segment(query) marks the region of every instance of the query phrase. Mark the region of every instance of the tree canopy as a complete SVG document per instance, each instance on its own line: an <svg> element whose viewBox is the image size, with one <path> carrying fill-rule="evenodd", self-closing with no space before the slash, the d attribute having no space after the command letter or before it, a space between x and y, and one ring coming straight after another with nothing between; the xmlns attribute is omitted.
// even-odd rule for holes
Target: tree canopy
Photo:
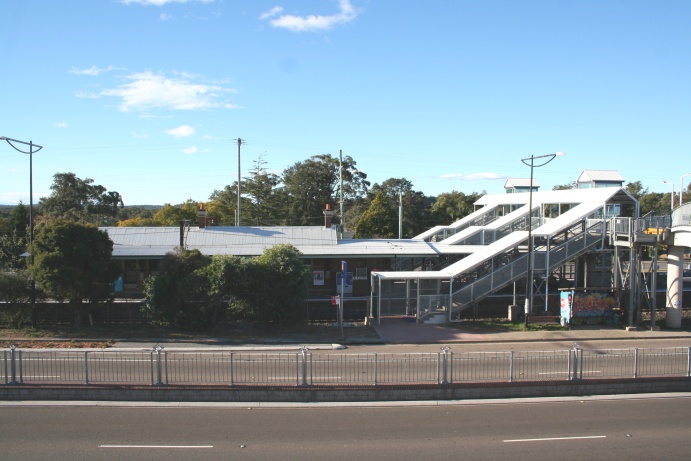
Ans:
<svg viewBox="0 0 691 461"><path fill-rule="evenodd" d="M345 156L341 164L339 159L327 154L313 156L284 170L282 178L287 200L287 225L319 225L323 220L323 211L326 204L334 204L340 202L340 179L339 172L342 171L343 183L343 201L346 206L366 193L370 184L365 173L357 169L355 161L349 156ZM335 217L334 222L340 222L340 218Z"/></svg>
<svg viewBox="0 0 691 461"><path fill-rule="evenodd" d="M124 206L122 198L118 192L108 192L104 186L94 184L93 180L89 178L83 179L78 178L74 173L57 173L53 176L54 181L51 187L52 192L50 196L39 199L39 208L41 213L48 217L65 219L93 223L99 225L113 225L119 208Z"/></svg>
<svg viewBox="0 0 691 461"><path fill-rule="evenodd" d="M77 324L82 320L82 304L85 300L94 303L106 300L110 297L110 286L117 277L118 272L111 260L113 244L106 232L101 231L95 226L60 219L37 227L32 249L33 257L33 264L29 269L31 274L38 284L54 299L68 301L75 311Z"/></svg>

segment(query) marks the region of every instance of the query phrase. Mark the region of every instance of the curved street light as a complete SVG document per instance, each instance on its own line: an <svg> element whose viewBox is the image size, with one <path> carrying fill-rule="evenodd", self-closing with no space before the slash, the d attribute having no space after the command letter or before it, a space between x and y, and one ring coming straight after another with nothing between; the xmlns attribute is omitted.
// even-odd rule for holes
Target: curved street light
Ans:
<svg viewBox="0 0 691 461"><path fill-rule="evenodd" d="M679 205L680 207L683 203L683 197L684 189L683 185L684 181L684 177L689 176L691 176L691 173L689 173L681 175L680 182L680 194Z"/></svg>
<svg viewBox="0 0 691 461"><path fill-rule="evenodd" d="M558 152L540 156L532 156L521 160L523 164L530 166L530 180L528 226L528 256L527 290L525 302L525 325L528 325L528 314L532 312L533 298L533 280L534 276L533 269L533 253L534 249L532 235L532 206L533 184L533 172L534 168L545 166L557 157L565 155L563 152ZM535 160L542 160L539 164L535 165Z"/></svg>
<svg viewBox="0 0 691 461"><path fill-rule="evenodd" d="M29 181L30 185L29 210L29 265L33 264L32 246L33 238L33 166L33 154L41 150L44 147L36 144L31 141L27 142L14 139L2 136L0 136L0 140L4 140L14 149L21 153L29 155ZM32 277L31 285L32 327L36 328L35 292L35 282ZM30 147L28 151L18 148L15 143L27 145Z"/></svg>
<svg viewBox="0 0 691 461"><path fill-rule="evenodd" d="M672 181L662 180L661 183L669 184L671 187L671 208L672 212L674 210L675 194L674 184Z"/></svg>

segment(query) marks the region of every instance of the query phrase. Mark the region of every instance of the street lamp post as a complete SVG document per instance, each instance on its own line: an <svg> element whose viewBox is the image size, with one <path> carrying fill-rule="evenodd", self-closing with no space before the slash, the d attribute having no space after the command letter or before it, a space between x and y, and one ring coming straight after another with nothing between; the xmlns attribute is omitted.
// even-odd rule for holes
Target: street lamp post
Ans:
<svg viewBox="0 0 691 461"><path fill-rule="evenodd" d="M681 175L680 182L680 196L679 205L680 207L683 203L683 195L684 189L683 185L684 181L684 177L689 176L691 176L691 173L689 173Z"/></svg>
<svg viewBox="0 0 691 461"><path fill-rule="evenodd" d="M33 154L41 150L44 146L36 145L31 141L27 142L1 136L0 135L0 140L4 140L13 148L19 152L29 155L30 162L29 175L30 190L29 205L29 266L33 265L33 250L32 246L33 240L33 162ZM32 317L32 327L36 328L37 324L35 304L35 282L32 277L31 284L31 295ZM14 143L24 144L29 146L29 150L28 152L17 147Z"/></svg>
<svg viewBox="0 0 691 461"><path fill-rule="evenodd" d="M533 299L533 283L534 273L533 254L532 223L532 208L533 186L533 174L534 168L541 167L551 162L556 157L566 155L562 152L558 152L540 156L532 156L528 158L520 159L524 164L530 166L529 201L528 226L528 255L527 278L525 306L525 325L528 325L528 314L532 311ZM541 163L536 165L534 161L540 159L544 159Z"/></svg>
<svg viewBox="0 0 691 461"><path fill-rule="evenodd" d="M675 196L674 183L671 181L662 180L661 182L667 184L669 184L671 187L671 209L673 212L674 208Z"/></svg>

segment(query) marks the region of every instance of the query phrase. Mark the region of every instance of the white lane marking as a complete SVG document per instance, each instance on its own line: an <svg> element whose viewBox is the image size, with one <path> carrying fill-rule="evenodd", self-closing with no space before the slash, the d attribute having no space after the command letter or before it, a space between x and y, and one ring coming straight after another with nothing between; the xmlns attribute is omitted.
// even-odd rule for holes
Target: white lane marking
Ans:
<svg viewBox="0 0 691 461"><path fill-rule="evenodd" d="M569 437L565 437L543 438L522 439L518 439L502 440L506 443L519 442L528 442L547 441L570 440L589 439L593 439L606 438L606 436L591 436Z"/></svg>
<svg viewBox="0 0 691 461"><path fill-rule="evenodd" d="M171 448L176 449L188 449L209 448L213 448L213 445L201 445L197 446L193 445L100 445L99 448L143 448L156 449L163 448L167 449Z"/></svg>

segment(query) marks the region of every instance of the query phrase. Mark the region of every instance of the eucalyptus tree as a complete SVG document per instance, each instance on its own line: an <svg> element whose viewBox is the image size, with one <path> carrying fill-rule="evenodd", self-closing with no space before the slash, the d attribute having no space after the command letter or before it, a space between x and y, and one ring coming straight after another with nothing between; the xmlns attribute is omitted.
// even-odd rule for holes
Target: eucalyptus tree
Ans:
<svg viewBox="0 0 691 461"><path fill-rule="evenodd" d="M340 202L340 180L342 172L343 188L343 201L346 208L357 198L366 194L370 184L365 173L357 169L355 160L348 156L343 157L343 161L328 154L314 155L305 161L298 162L284 170L281 178L284 188L286 203L287 225L318 225L323 222L323 210L327 204L334 206ZM340 222L339 217L335 217L333 222Z"/></svg>
<svg viewBox="0 0 691 461"><path fill-rule="evenodd" d="M50 196L39 199L38 206L40 213L50 218L59 218L92 223L99 225L112 225L115 221L118 210L124 206L122 198L118 192L109 191L103 186L95 184L91 178L79 179L74 173L57 173L53 176L54 180L50 188L52 192Z"/></svg>

